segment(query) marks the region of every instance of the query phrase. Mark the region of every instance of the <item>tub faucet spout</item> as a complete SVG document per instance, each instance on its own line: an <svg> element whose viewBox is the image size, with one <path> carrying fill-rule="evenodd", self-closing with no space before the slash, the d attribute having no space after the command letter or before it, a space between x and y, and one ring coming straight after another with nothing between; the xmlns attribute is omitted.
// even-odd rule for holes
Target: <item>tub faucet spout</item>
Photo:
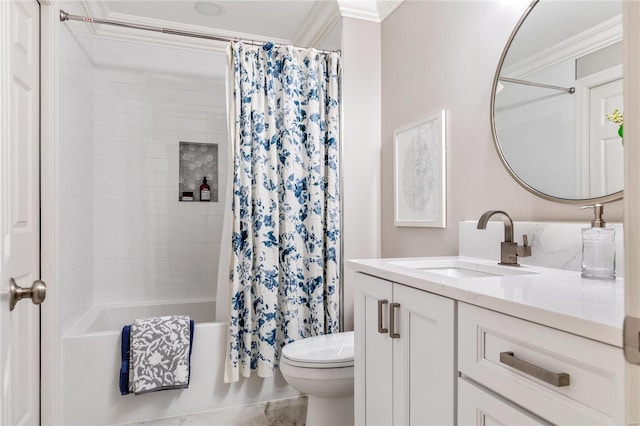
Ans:
<svg viewBox="0 0 640 426"><path fill-rule="evenodd" d="M501 256L499 264L513 266L520 266L518 263L518 256L523 257L531 256L531 248L528 244L528 236L523 234L523 246L518 246L517 242L514 242L513 222L509 215L505 212L500 210L491 210L484 213L480 218L478 222L477 229L485 229L490 218L496 214L502 215L502 220L504 224L505 235L504 240L501 244Z"/></svg>

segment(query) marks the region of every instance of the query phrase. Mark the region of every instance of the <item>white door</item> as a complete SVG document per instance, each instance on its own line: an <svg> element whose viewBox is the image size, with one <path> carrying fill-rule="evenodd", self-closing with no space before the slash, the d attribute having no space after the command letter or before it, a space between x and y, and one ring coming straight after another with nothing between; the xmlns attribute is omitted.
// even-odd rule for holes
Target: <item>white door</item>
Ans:
<svg viewBox="0 0 640 426"><path fill-rule="evenodd" d="M355 332L355 359L363 361L356 364L354 373L355 389L355 425L381 425L388 426L392 424L392 404L393 400L392 387L393 380L392 373L392 340L389 335L389 319L388 314L392 297L392 283L378 278L359 273L355 273L354 277L355 301L355 314L354 318Z"/></svg>
<svg viewBox="0 0 640 426"><path fill-rule="evenodd" d="M618 125L606 119L606 115L611 113L615 108L623 112L622 78L614 81L594 87L590 89L590 122L589 137L590 147L589 151L590 163L590 195L594 197L617 192L623 189L624 179L623 161L624 155L623 145L618 134Z"/></svg>
<svg viewBox="0 0 640 426"><path fill-rule="evenodd" d="M11 277L20 287L30 287L40 276L39 246L40 242L39 167L40 50L40 5L34 0L18 1L0 1L0 54L2 67L0 71L0 114L1 126L0 173L0 358L1 369L0 423L4 425L39 425L40 409L39 405L40 382L40 309L28 300L20 301L10 313L9 306L9 288Z"/></svg>

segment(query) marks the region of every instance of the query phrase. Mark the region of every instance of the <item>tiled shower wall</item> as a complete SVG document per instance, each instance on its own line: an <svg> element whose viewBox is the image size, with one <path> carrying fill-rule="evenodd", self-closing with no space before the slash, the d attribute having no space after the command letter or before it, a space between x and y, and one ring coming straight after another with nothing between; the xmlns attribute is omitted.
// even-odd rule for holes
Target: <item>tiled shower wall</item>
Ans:
<svg viewBox="0 0 640 426"><path fill-rule="evenodd" d="M59 147L59 193L60 245L58 249L61 310L61 328L64 332L92 306L94 298L93 259L94 244L93 159L94 118L93 113L93 81L91 54L92 45L91 40L71 32L67 24L61 24L60 32L59 83L60 100L59 117ZM74 5L65 3L66 8ZM71 13L75 13L73 9L68 9Z"/></svg>
<svg viewBox="0 0 640 426"><path fill-rule="evenodd" d="M223 195L227 182L227 145L224 81L198 77L107 67L96 67L94 71L95 115L95 171L93 193L95 200L95 303L111 303L202 298L215 298L224 197L218 202L178 202L179 142L217 143L219 148L219 193Z"/></svg>

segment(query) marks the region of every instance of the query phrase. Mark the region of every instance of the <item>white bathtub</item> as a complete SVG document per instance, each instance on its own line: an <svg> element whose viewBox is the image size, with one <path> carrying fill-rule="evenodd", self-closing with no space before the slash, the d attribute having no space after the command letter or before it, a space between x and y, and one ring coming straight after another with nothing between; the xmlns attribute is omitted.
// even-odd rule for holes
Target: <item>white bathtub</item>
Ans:
<svg viewBox="0 0 640 426"><path fill-rule="evenodd" d="M95 306L63 339L63 419L65 425L99 425L116 424L178 416L224 408L298 396L297 392L287 385L279 373L272 379L260 379L256 377L230 385L223 383L227 324L211 322L215 316L215 301L197 301L166 304ZM136 318L170 314L190 315L196 323L191 364L191 381L188 389L162 391L137 396L133 395L120 396L118 385L120 358L120 334L122 326L129 324Z"/></svg>
<svg viewBox="0 0 640 426"><path fill-rule="evenodd" d="M204 301L189 301L185 302L137 305L126 305L96 306L82 321L87 325L78 324L75 328L82 334L119 330L126 324L131 324L135 318L141 318L157 316L176 315L188 315L197 323L210 323L215 321L215 300L208 300Z"/></svg>

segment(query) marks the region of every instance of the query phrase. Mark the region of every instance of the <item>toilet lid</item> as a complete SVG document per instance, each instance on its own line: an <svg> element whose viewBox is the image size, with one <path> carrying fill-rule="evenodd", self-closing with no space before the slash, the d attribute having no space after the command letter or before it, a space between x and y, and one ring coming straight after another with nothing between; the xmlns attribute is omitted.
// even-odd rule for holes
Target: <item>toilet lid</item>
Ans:
<svg viewBox="0 0 640 426"><path fill-rule="evenodd" d="M287 344L282 351L283 356L289 364L304 367L327 368L332 368L353 366L354 354L354 332L352 331L311 337Z"/></svg>

